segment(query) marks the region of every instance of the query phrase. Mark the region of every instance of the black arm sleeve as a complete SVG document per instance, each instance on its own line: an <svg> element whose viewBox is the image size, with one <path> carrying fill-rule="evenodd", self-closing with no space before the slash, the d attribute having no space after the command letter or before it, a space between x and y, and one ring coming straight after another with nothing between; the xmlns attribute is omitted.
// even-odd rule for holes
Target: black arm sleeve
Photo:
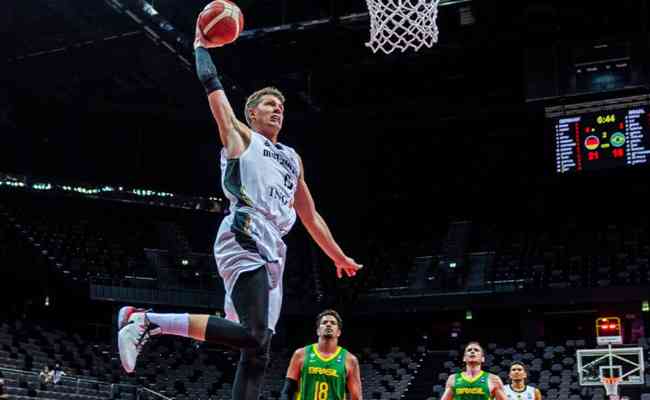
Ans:
<svg viewBox="0 0 650 400"><path fill-rule="evenodd" d="M284 386L281 393L280 400L293 400L298 386L298 382L297 381L290 378L286 378Z"/></svg>
<svg viewBox="0 0 650 400"><path fill-rule="evenodd" d="M216 68L207 49L198 46L195 51L196 65L197 76L204 87L206 92L208 95L214 91L219 90L223 90L223 86L219 80Z"/></svg>

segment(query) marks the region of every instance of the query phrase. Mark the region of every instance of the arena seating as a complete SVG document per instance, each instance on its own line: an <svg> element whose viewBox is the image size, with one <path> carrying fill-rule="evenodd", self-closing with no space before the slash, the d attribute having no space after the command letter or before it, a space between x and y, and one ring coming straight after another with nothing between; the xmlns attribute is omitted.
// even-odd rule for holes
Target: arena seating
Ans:
<svg viewBox="0 0 650 400"><path fill-rule="evenodd" d="M118 216L108 210L115 209L100 202L72 198L27 196L19 196L5 203L6 217L22 236L26 240L62 272L78 278L100 277L105 278L129 274L151 275L145 266L143 249L148 246L156 246L157 235L143 235L148 231L154 231L151 226L152 221L143 214L139 208L122 207Z"/></svg>
<svg viewBox="0 0 650 400"><path fill-rule="evenodd" d="M138 362L139 367L134 375L127 375L121 372L116 356L108 344L86 339L79 335L54 329L50 330L18 320L0 325L0 368L9 368L12 372L3 372L11 394L26 397L30 387L35 390L39 398L73 398L79 400L96 400L109 397L114 390L119 399L131 400L134 392L132 388L145 386L160 393L181 400L190 399L229 398L239 353L225 349L202 345L188 339L172 337L158 337L152 340ZM411 381L418 372L418 353L395 347L381 351L367 347L356 353L359 359L364 387L364 397L370 399L400 399L407 390ZM278 399L292 350L281 348L273 351L263 393L264 399L271 400ZM69 375L58 385L49 385L46 391L39 390L37 373L46 365L51 367L58 361ZM27 388L18 385L22 376L27 383Z"/></svg>
<svg viewBox="0 0 650 400"><path fill-rule="evenodd" d="M158 278L170 288L209 289L209 280L202 278L213 271L212 242L219 223L218 214L114 202L70 196L20 193L6 193L1 202L0 212L32 247L63 273L80 278L113 283L123 282L125 276L154 277L158 273L147 258L145 249L158 249L176 260ZM518 225L501 221L475 222L472 227L473 242L468 250L492 254L481 282L471 282L468 270L456 271L457 277L445 278L435 264L428 268L426 290L445 291L463 290L469 285L492 286L510 284L519 288L584 288L648 284L650 280L648 265L650 254L650 237L647 218L641 217L635 220L595 223L584 218L550 222L529 220ZM318 298L334 289L342 299L352 300L361 293L384 288L413 289L417 276L417 258L423 256L434 256L443 249L444 228L440 227L439 232L428 238L393 240L385 243L376 238L369 239L364 262L367 268L363 279L338 282L327 266L330 262L321 255L318 262L314 262L304 238L295 246L290 243L289 267L298 272L287 276L287 293L289 297L310 292ZM193 265L181 266L179 260L184 257L193 259Z"/></svg>
<svg viewBox="0 0 650 400"><path fill-rule="evenodd" d="M32 250L42 258L55 270L70 277L104 284L159 287L174 289L189 289L212 290L219 284L212 252L213 241L222 215L192 210L182 210L83 198L15 193L11 193L0 200L0 216ZM312 295L316 297L320 291L316 286L312 264L297 246L290 248L290 257L286 266L296 273L286 275L286 297ZM165 265L155 265L149 254L153 252L161 253L170 258ZM182 264L181 259L192 260L189 265Z"/></svg>
<svg viewBox="0 0 650 400"><path fill-rule="evenodd" d="M122 373L109 344L87 339L78 334L52 329L45 329L20 319L0 324L0 368L10 394L17 399L37 398L55 399L97 400L111 398L133 400L138 387L146 387L179 400L229 398L239 352L199 344L188 339L169 337L159 337L152 340L138 362L140 367L133 376ZM422 345L410 350L365 348L355 352L360 360L364 399L409 399L409 391L414 383L429 387L429 400L436 399L442 394L447 377L461 368L462 347L446 351L434 351ZM510 363L515 360L524 361L529 367L529 382L541 389L547 400L604 400L604 389L583 387L578 384L575 363L575 349L593 346L582 339L572 339L559 343L547 343L543 341L532 343L518 342L507 346L490 343L486 344L486 370L499 375L505 382ZM263 399L278 400L292 350L285 348L274 349L263 392ZM39 385L37 374L45 364L51 366L59 361L68 375L57 385L49 385L42 391ZM650 372L646 372L646 383L644 387L624 390L639 396L650 391ZM638 343L646 350L646 371L650 371L650 339L641 338Z"/></svg>
<svg viewBox="0 0 650 400"><path fill-rule="evenodd" d="M147 258L146 249L160 249L178 254L205 254L210 261L211 242L219 220L205 221L205 214L189 210L174 210L83 198L13 194L0 198L0 239L9 238L18 241L63 276L85 280L104 279L110 282L120 282L128 275L155 276L156 270ZM19 318L5 321L0 327L0 367L12 370L4 373L11 395L24 399L35 390L40 398L74 398L96 400L111 395L110 384L145 386L181 400L228 397L239 353L201 346L190 340L163 338L154 339L142 360L144 367L131 377L120 370L113 345L59 329L30 324ZM484 285L513 281L523 289L562 289L649 285L650 240L647 216L633 221L595 223L581 220L545 222L526 221L518 225L502 222L476 223L473 228L476 239L468 250L492 254ZM308 298L314 300L335 293L339 303L349 303L362 293L384 288L411 288L417 266L413 259L443 248L429 240L396 241L391 246L373 239L364 279L336 281L328 260L310 258L310 251L295 251L288 259L285 292L287 300ZM366 348L356 352L361 362L365 398L371 399L407 399L414 385L433 387L433 399L440 396L447 375L459 369L459 349L445 352L444 357L427 349L388 349ZM577 339L559 343L518 343L513 346L488 344L488 369L504 377L511 360L522 359L531 366L530 381L539 385L548 400L602 400L602 389L580 387L576 382L574 349L583 345ZM264 391L264 399L277 399L291 352L288 348L275 349ZM59 362L76 378L40 393L35 374L44 366ZM184 288L205 287L192 273L215 267L203 264L190 266L189 272L177 285ZM117 398L128 399L135 394L127 386L118 386ZM12 242L1 240L0 252L5 253ZM454 288L440 285L426 290L450 291ZM421 360L434 363L423 368ZM310 248L303 243L293 248ZM435 240L442 240L444 234L440 233ZM468 284L466 275L459 281ZM650 385L641 389L650 392Z"/></svg>
<svg viewBox="0 0 650 400"><path fill-rule="evenodd" d="M486 289L498 286L510 286L516 289L557 289L647 285L650 281L649 267L650 249L650 231L647 217L642 216L635 220L595 223L586 219L550 222L527 220L518 225L504 221L476 222L472 228L473 241L467 253L474 254L486 253L486 273L479 285ZM440 248L440 244L415 240L410 242L396 241L382 243L368 243L373 249L366 262L369 266L367 279L360 282L349 282L350 291L358 293L382 289L411 289L413 285L419 259L438 256L433 249ZM469 276L470 270L456 271L459 279L448 279L434 262L428 269L428 277L434 281L425 284L426 290L446 292L466 289L473 284ZM328 277L322 276L323 281L328 282ZM443 239L436 235L437 242Z"/></svg>
<svg viewBox="0 0 650 400"><path fill-rule="evenodd" d="M516 281L528 288L579 288L638 285L649 284L648 263L650 252L650 239L647 218L641 218L632 222L626 222L595 224L587 221L571 221L561 224L540 227L534 225L525 230L515 227L504 228L496 255L494 267L490 278L492 282Z"/></svg>

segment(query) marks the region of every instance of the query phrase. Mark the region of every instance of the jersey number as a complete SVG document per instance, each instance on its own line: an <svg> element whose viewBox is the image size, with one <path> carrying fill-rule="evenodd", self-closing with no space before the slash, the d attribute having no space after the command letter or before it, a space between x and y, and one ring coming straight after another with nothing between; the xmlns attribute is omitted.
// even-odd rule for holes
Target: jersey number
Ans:
<svg viewBox="0 0 650 400"><path fill-rule="evenodd" d="M292 190L294 186L294 183L291 175L289 174L285 174L284 180L284 184L285 186L288 190Z"/></svg>
<svg viewBox="0 0 650 400"><path fill-rule="evenodd" d="M317 382L314 393L314 400L326 400L328 399L329 387L327 382Z"/></svg>

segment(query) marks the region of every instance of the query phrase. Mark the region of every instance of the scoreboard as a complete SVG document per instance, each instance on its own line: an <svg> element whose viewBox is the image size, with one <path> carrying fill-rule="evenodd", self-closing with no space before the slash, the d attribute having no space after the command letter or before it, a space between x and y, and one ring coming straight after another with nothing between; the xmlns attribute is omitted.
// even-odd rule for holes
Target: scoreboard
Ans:
<svg viewBox="0 0 650 400"><path fill-rule="evenodd" d="M603 317L596 320L596 331L597 341L598 345L617 344L623 344L622 331L620 317Z"/></svg>
<svg viewBox="0 0 650 400"><path fill-rule="evenodd" d="M650 105L637 103L630 105L620 105L623 107L606 107L601 111L595 111L593 106L591 110L583 111L576 109L569 113L556 113L550 117L553 130L553 136L555 163L556 172L561 174L573 172L590 171L635 165L650 164Z"/></svg>

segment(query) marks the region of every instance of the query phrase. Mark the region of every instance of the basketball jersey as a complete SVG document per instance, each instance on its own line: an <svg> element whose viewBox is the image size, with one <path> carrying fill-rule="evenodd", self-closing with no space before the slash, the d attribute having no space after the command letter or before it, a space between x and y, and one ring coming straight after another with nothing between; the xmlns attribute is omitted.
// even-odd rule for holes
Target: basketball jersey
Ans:
<svg viewBox="0 0 650 400"><path fill-rule="evenodd" d="M291 147L278 143L274 144L269 140L260 134L252 131L250 146L236 159L227 159L225 148L221 152L221 174L223 191L230 202L230 212L252 213L264 219L276 229L281 236L286 235L296 221L296 213L293 207L295 193L300 175L300 164L298 155Z"/></svg>
<svg viewBox="0 0 650 400"><path fill-rule="evenodd" d="M526 385L525 390L521 391L514 390L511 385L506 385L504 388L504 392L509 400L535 400L535 388L531 386Z"/></svg>
<svg viewBox="0 0 650 400"><path fill-rule="evenodd" d="M347 373L345 365L346 361L347 350L341 347L337 347L337 351L328 358L323 357L317 350L317 344L313 344L305 347L305 356L303 365L301 370L300 389L295 400L342 400L346 398Z"/></svg>
<svg viewBox="0 0 650 400"><path fill-rule="evenodd" d="M460 372L455 374L455 381L453 387L453 400L487 400L491 399L489 384L489 373L482 371L475 377L471 378L466 376L464 373Z"/></svg>

